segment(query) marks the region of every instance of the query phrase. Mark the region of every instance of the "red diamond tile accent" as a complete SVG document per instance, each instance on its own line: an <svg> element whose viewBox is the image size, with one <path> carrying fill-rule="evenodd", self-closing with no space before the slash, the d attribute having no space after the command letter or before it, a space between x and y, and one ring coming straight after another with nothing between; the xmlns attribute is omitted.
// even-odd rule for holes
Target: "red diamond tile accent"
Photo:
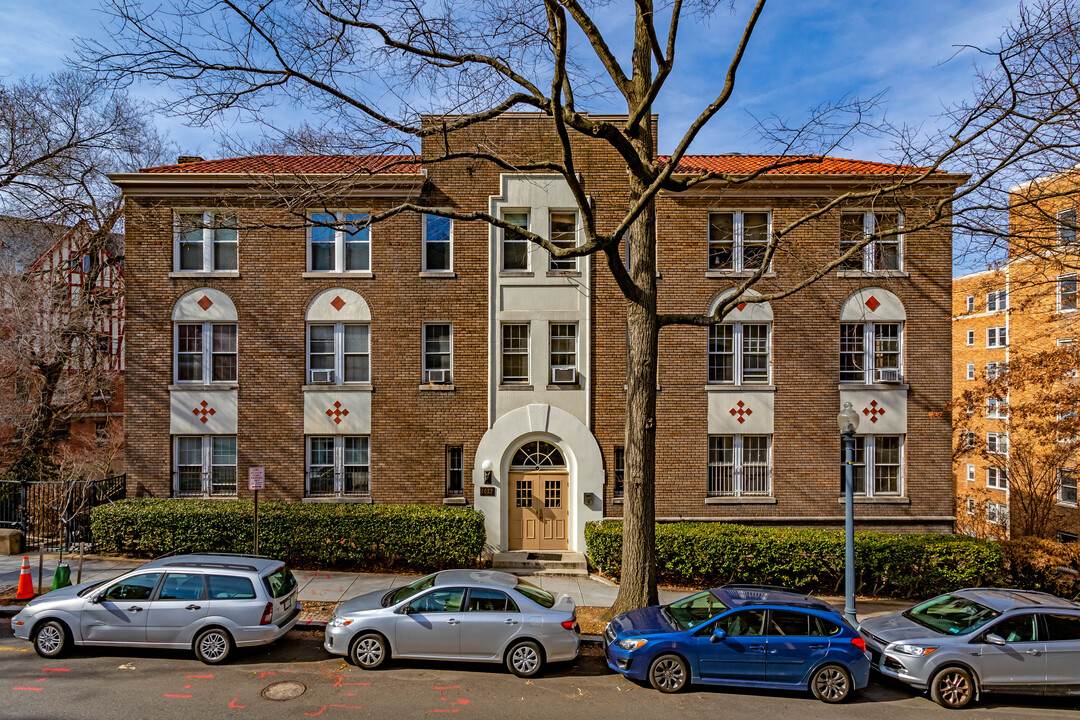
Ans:
<svg viewBox="0 0 1080 720"><path fill-rule="evenodd" d="M746 421L744 416L748 416L752 415L752 410L741 400L737 402L736 407L731 408L729 412L734 418L735 416L737 420L741 425Z"/></svg>
<svg viewBox="0 0 1080 720"><path fill-rule="evenodd" d="M335 298L331 301L331 305L335 308L335 310L339 311L345 306L346 302L339 297L341 296L335 296Z"/></svg>
<svg viewBox="0 0 1080 720"><path fill-rule="evenodd" d="M740 312L744 310L747 304L748 303L744 302L739 304L736 307Z"/></svg>
<svg viewBox="0 0 1080 720"><path fill-rule="evenodd" d="M342 417L346 417L349 413L348 409L342 407L340 401L335 401L332 407L325 411L328 417L331 417L336 424L340 424Z"/></svg>
<svg viewBox="0 0 1080 720"><path fill-rule="evenodd" d="M864 407L863 411L864 415L869 416L872 423L876 423L879 416L884 415L885 413L885 409L878 407L878 404L876 400L872 400L868 407Z"/></svg>
<svg viewBox="0 0 1080 720"><path fill-rule="evenodd" d="M214 303L205 295L196 303L206 312Z"/></svg>
<svg viewBox="0 0 1080 720"><path fill-rule="evenodd" d="M213 407L208 407L208 402L204 400L200 402L200 406L193 409L193 415L199 416L200 422L205 424L208 420L207 416L213 416L216 412Z"/></svg>
<svg viewBox="0 0 1080 720"><path fill-rule="evenodd" d="M874 311L879 307L881 303L872 295L865 301L865 305L872 311Z"/></svg>

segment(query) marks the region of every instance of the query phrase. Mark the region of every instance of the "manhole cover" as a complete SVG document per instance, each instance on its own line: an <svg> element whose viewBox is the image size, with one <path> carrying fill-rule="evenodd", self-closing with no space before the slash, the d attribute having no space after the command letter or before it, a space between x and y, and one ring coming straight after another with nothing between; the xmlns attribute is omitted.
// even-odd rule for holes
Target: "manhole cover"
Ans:
<svg viewBox="0 0 1080 720"><path fill-rule="evenodd" d="M306 687L303 683L295 681L284 681L273 683L269 685L261 692L261 696L267 700L280 701L290 700L300 696L306 691Z"/></svg>

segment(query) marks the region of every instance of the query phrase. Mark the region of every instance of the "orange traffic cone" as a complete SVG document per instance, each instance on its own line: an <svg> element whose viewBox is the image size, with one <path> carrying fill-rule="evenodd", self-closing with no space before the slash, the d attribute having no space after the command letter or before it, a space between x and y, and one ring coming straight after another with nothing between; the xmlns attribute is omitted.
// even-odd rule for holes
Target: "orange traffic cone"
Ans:
<svg viewBox="0 0 1080 720"><path fill-rule="evenodd" d="M16 597L19 600L27 600L34 597L34 592L30 569L29 557L25 555L21 569Z"/></svg>

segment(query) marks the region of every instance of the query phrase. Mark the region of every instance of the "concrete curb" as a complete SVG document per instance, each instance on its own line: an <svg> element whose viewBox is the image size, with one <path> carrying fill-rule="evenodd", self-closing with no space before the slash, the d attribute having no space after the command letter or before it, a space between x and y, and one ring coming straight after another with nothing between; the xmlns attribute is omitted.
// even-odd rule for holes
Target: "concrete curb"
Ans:
<svg viewBox="0 0 1080 720"><path fill-rule="evenodd" d="M0 606L0 617L11 617L15 615L22 610L23 606L13 605L7 606Z"/></svg>
<svg viewBox="0 0 1080 720"><path fill-rule="evenodd" d="M618 587L618 584L606 578L591 572L588 576L589 579L610 587Z"/></svg>
<svg viewBox="0 0 1080 720"><path fill-rule="evenodd" d="M322 630L328 625L328 621L308 620L299 620L294 626L293 628L311 630Z"/></svg>

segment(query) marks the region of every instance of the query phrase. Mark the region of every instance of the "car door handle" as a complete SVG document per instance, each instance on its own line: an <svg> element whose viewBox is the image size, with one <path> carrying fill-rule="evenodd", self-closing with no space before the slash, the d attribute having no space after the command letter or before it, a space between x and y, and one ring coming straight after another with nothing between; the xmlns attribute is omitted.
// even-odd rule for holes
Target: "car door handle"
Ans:
<svg viewBox="0 0 1080 720"><path fill-rule="evenodd" d="M1040 654L1039 650L1032 648L1034 649L1029 649L1025 651L1025 654L1036 656Z"/></svg>
<svg viewBox="0 0 1080 720"><path fill-rule="evenodd" d="M184 609L191 610L197 610L201 609L201 606L196 604L190 604Z"/></svg>
<svg viewBox="0 0 1080 720"><path fill-rule="evenodd" d="M126 609L130 612L140 612L144 609L143 608L139 606L130 606L130 607Z"/></svg>
<svg viewBox="0 0 1080 720"><path fill-rule="evenodd" d="M518 624L518 620L510 619L509 618L504 620L504 624L509 625L514 625Z"/></svg>
<svg viewBox="0 0 1080 720"><path fill-rule="evenodd" d="M451 618L446 621L447 624L452 625L456 625L461 623L461 621L457 619L453 618Z"/></svg>
<svg viewBox="0 0 1080 720"><path fill-rule="evenodd" d="M810 646L809 644L809 649L814 650L821 650L826 648L826 645L822 644L811 644Z"/></svg>
<svg viewBox="0 0 1080 720"><path fill-rule="evenodd" d="M762 651L766 648L765 647L764 645L750 645L749 644L748 649L754 651Z"/></svg>

